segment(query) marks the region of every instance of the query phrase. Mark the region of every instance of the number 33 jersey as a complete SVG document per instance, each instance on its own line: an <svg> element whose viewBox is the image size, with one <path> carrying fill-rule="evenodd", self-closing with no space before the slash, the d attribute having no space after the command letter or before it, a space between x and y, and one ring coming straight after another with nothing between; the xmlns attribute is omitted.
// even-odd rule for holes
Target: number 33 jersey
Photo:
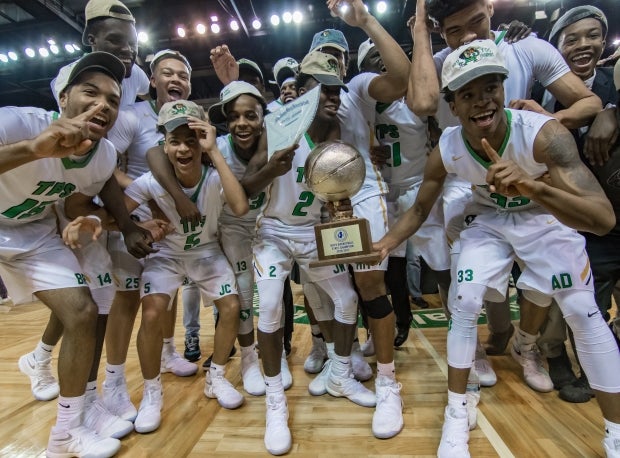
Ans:
<svg viewBox="0 0 620 458"><path fill-rule="evenodd" d="M493 163L479 156L464 138L461 126L445 128L439 140L439 147L443 163L447 172L455 174L472 184L472 199L474 203L497 210L512 211L518 211L535 208L540 208L538 204L523 196L510 197L490 191L486 182L487 170ZM505 138L501 146L497 151L502 160L511 160L517 164L532 178L538 178L548 170L546 164L536 162L533 156L534 141L542 126L553 118L533 112L505 109L508 125Z"/></svg>

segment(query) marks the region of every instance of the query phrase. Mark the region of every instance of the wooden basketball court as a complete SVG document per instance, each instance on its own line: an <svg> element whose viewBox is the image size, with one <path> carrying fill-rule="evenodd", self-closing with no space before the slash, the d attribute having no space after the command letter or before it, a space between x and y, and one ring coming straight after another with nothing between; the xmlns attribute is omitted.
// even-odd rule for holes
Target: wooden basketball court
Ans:
<svg viewBox="0 0 620 458"><path fill-rule="evenodd" d="M376 440L371 433L372 409L358 406L343 398L313 397L306 390L311 377L303 371L303 363L311 344L309 325L296 324L289 363L294 380L292 388L287 391L293 444L290 455L313 457L354 456L358 457L435 456L441 433L444 407L447 399L447 368L445 360L446 327L412 329L408 341L396 353L397 376L402 385L405 427L399 435L389 440ZM584 404L570 404L560 400L555 392L542 395L529 389L522 380L520 366L508 355L490 358L500 380L495 387L483 389L477 427L471 434L470 445L471 455L477 457L604 457L601 442L604 433L602 416L594 400ZM203 395L204 377L202 370L195 376L180 378L170 374L163 374L164 405L162 426L155 432L144 435L133 432L122 441L121 457L142 457L269 456L263 445L265 414L264 397L246 396L245 404L235 411L224 410L214 399L208 399ZM28 378L20 373L17 364L18 357L34 349L48 318L48 310L40 302L12 308L9 313L0 313L0 457L20 458L44 456L49 432L55 418L57 402L39 402L32 397ZM142 383L135 344L135 331L127 364L128 384L132 401L138 407L142 394ZM213 320L211 309L202 309L201 347L204 359L212 350ZM242 389L239 354L229 362L228 376L237 387ZM176 336L178 352L183 352L183 329L180 309ZM481 337L486 337L486 326L479 326ZM56 372L58 351L55 350L54 367ZM374 381L365 384L374 390Z"/></svg>

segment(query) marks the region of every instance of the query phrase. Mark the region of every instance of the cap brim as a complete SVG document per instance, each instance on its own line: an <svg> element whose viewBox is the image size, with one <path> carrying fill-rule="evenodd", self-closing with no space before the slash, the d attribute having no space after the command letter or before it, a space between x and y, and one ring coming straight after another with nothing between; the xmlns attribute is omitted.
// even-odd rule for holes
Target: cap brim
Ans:
<svg viewBox="0 0 620 458"><path fill-rule="evenodd" d="M93 52L82 57L72 69L66 84L61 90L62 92L69 86L83 73L87 71L95 71L102 72L113 78L119 85L122 85L126 70L124 65L118 58L111 54L106 52Z"/></svg>
<svg viewBox="0 0 620 458"><path fill-rule="evenodd" d="M487 65L478 67L460 76L449 82L447 86L445 86L443 90L449 89L451 91L455 91L461 88L470 82L482 76L493 74L497 74L508 75L508 71L505 67L498 65Z"/></svg>
<svg viewBox="0 0 620 458"><path fill-rule="evenodd" d="M281 69L278 73L276 80L278 87L282 87L281 86L286 79L291 77L295 77L296 73L290 68L286 67Z"/></svg>
<svg viewBox="0 0 620 458"><path fill-rule="evenodd" d="M223 112L223 108L226 102L221 102L213 105L209 108L208 113L209 121L214 124L220 124L226 122L226 117Z"/></svg>
<svg viewBox="0 0 620 458"><path fill-rule="evenodd" d="M319 74L311 75L314 78L320 83L326 86L340 86L345 92L349 91L347 86L339 79L335 76L331 75Z"/></svg>
<svg viewBox="0 0 620 458"><path fill-rule="evenodd" d="M259 76L260 80L264 83L264 79L261 71L252 65L251 64L242 62L238 64L240 70L243 68L248 70L254 73Z"/></svg>
<svg viewBox="0 0 620 458"><path fill-rule="evenodd" d="M169 133L174 131L176 129L181 126L189 123L189 121L188 117L180 117L169 121L163 124L164 129Z"/></svg>
<svg viewBox="0 0 620 458"><path fill-rule="evenodd" d="M325 48L329 47L334 48L344 53L348 53L348 50L342 46L338 44L329 42L330 43L323 43L316 46L312 49L311 49L309 53L317 51L323 48Z"/></svg>

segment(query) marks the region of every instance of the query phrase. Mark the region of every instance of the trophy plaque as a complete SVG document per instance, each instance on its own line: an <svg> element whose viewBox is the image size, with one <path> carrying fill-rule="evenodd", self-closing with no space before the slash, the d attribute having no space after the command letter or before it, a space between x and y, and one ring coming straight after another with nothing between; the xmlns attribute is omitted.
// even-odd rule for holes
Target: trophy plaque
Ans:
<svg viewBox="0 0 620 458"><path fill-rule="evenodd" d="M339 210L342 200L350 198L358 192L365 180L365 162L360 153L350 144L337 140L319 144L312 151L306 160L304 170L306 185L318 197L333 204L335 211L331 222L319 224L314 227L317 245L318 261L310 262L310 267L355 263L376 264L380 257L379 253L372 251L372 241L369 224L366 219L354 217L348 204L346 210Z"/></svg>

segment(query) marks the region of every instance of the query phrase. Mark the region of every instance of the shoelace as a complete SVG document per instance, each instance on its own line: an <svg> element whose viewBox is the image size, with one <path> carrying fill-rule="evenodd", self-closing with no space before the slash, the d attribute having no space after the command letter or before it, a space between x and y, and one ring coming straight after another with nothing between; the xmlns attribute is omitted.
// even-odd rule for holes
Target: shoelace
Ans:
<svg viewBox="0 0 620 458"><path fill-rule="evenodd" d="M377 390L377 403L382 402L387 400L390 395L394 395L399 396L400 391L402 388L402 383L398 382L387 386L379 386L380 390ZM400 398L401 407L403 402Z"/></svg>

